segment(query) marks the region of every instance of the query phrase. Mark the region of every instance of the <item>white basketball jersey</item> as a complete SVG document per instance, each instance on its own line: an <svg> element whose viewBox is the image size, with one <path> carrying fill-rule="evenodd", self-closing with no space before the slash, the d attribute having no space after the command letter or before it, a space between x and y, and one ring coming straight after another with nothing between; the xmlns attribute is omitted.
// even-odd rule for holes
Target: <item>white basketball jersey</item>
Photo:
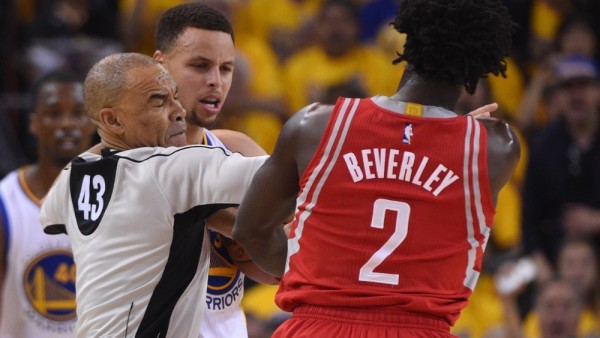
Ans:
<svg viewBox="0 0 600 338"><path fill-rule="evenodd" d="M210 263L206 301L206 311L201 325L199 338L248 338L246 322L244 313L241 307L241 302L244 292L244 275L237 267L229 255L225 247L221 245L222 241L222 235L209 231L211 247ZM208 145L219 147L226 149L225 145L213 134L209 131L205 129L206 141Z"/></svg>
<svg viewBox="0 0 600 338"><path fill-rule="evenodd" d="M205 299L210 248L204 220L219 209L239 204L256 170L262 165L267 156L247 158L218 148L203 146L189 146L181 148L141 148L116 153L104 151L102 156L86 153L75 159L70 167L64 170L43 203L40 218L46 232L66 230L70 238L77 267L77 316L76 333L78 337L197 337L205 308L198 300Z"/></svg>
<svg viewBox="0 0 600 338"><path fill-rule="evenodd" d="M0 213L4 226L3 232L5 237L6 271L2 291L2 301L0 313L0 338L57 338L74 337L73 331L76 319L75 290L75 267L68 237L64 235L51 236L44 233L39 222L39 207L35 198L24 191L25 183L22 175L24 167L7 175L0 183Z"/></svg>

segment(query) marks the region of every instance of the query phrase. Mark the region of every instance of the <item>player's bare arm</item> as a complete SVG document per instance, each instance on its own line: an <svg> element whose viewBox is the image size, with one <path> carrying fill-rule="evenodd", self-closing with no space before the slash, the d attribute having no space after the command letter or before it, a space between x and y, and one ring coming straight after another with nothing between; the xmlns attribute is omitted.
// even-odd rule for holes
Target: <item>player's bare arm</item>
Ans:
<svg viewBox="0 0 600 338"><path fill-rule="evenodd" d="M259 283L273 285L279 282L269 274L265 272L253 262L250 256L240 244L229 238L223 238L223 245L225 246L230 257L238 268L241 271L249 278Z"/></svg>
<svg viewBox="0 0 600 338"><path fill-rule="evenodd" d="M206 218L206 225L209 230L216 231L229 238L231 238L232 234L232 230L236 214L237 214L237 207L229 207L217 211L210 216Z"/></svg>
<svg viewBox="0 0 600 338"><path fill-rule="evenodd" d="M273 276L279 277L283 275L287 252L287 237L282 225L295 210L295 201L299 188L298 184L299 170L296 155L297 147L302 145L298 140L302 125L307 124L306 117L310 108L305 108L288 120L281 131L277 145L272 155L255 175L252 183L240 207L233 234L233 239L242 244L254 262L262 269ZM274 210L275 201L284 206ZM297 173L292 176L288 173Z"/></svg>
<svg viewBox="0 0 600 338"><path fill-rule="evenodd" d="M237 267L248 277L257 282L264 284L276 284L276 281L271 276L260 269L252 260L249 255L240 244L228 238L223 241L223 243ZM210 130L230 151L238 152L245 156L259 156L267 154L265 150L247 135L236 131L221 129Z"/></svg>
<svg viewBox="0 0 600 338"><path fill-rule="evenodd" d="M494 203L496 203L498 192L510 178L520 158L520 145L517 137L514 131L508 123L494 118L480 119L488 131L488 169L491 191Z"/></svg>

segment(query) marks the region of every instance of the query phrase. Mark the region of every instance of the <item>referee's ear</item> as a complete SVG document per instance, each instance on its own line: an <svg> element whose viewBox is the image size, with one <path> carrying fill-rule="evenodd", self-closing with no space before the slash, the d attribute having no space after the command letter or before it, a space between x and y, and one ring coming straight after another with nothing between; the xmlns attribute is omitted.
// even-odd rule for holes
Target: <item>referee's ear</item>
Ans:
<svg viewBox="0 0 600 338"><path fill-rule="evenodd" d="M157 61L162 64L164 64L165 61L164 58L162 51L158 50L156 50L153 55L153 58Z"/></svg>
<svg viewBox="0 0 600 338"><path fill-rule="evenodd" d="M124 133L123 125L119 119L115 111L111 108L102 108L98 114L100 123L104 128L106 130L114 134L120 135Z"/></svg>

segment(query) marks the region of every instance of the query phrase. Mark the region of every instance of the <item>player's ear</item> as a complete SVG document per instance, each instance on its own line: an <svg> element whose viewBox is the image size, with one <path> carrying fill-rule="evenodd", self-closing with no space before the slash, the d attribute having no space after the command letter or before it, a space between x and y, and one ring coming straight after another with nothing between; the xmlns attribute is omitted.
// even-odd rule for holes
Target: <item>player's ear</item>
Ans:
<svg viewBox="0 0 600 338"><path fill-rule="evenodd" d="M119 118L115 110L111 108L102 108L99 112L98 117L101 125L102 125L108 130L116 134L123 134L123 124Z"/></svg>

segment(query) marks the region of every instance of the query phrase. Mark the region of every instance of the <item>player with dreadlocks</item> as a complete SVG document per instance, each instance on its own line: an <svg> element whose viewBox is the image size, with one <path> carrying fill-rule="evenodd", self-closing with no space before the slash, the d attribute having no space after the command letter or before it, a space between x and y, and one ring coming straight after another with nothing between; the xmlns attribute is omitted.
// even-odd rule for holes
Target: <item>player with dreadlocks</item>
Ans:
<svg viewBox="0 0 600 338"><path fill-rule="evenodd" d="M402 2L393 24L396 30L408 34L404 51L394 62L406 60L408 64L397 92L391 97L381 95L364 99L340 98L335 106L313 104L296 113L284 126L272 156L257 173L240 207L233 234L263 270L282 279L276 301L281 308L294 314L275 332L275 337L453 337L450 330L475 287L481 268L483 253L493 220L498 192L511 176L519 157L518 141L510 127L503 121L460 116L453 112L463 87L472 94L480 78L489 74L504 75L511 42L512 22L501 0L407 0ZM279 225L295 210L289 241Z"/></svg>

